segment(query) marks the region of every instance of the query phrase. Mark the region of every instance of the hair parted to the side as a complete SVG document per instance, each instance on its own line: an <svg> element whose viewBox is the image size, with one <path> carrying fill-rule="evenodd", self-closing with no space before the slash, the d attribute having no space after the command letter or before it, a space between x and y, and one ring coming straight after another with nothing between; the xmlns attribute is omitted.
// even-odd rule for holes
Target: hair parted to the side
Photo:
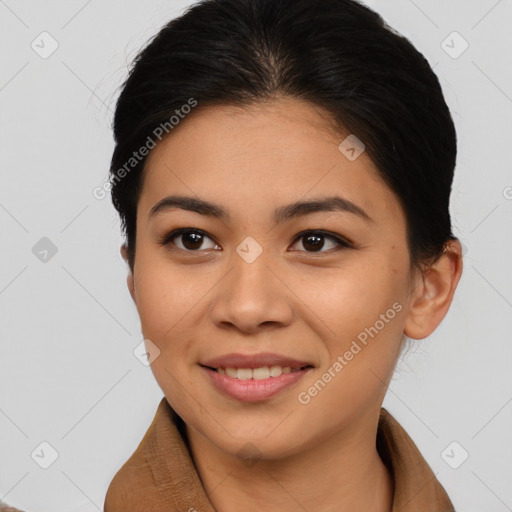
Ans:
<svg viewBox="0 0 512 512"><path fill-rule="evenodd" d="M284 95L307 101L328 111L337 125L348 133L354 133L365 145L367 153L377 167L381 178L395 193L406 214L411 264L416 266L438 259L448 240L453 239L449 209L449 201L456 160L456 131L437 77L422 54L405 38L386 25L380 15L354 0L202 0L165 25L136 57L117 102L113 126L116 146L111 161L111 191L113 203L119 213L128 248L129 264L133 271L135 256L137 205L142 186L143 157L121 180L116 174L132 156L133 151L144 145L157 127L165 124L193 99L199 108L213 104L245 106Z"/></svg>

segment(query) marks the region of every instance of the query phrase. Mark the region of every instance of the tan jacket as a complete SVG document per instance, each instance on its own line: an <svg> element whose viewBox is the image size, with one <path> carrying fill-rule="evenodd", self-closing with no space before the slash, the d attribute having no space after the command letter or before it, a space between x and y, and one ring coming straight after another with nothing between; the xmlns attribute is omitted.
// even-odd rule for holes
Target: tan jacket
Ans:
<svg viewBox="0 0 512 512"><path fill-rule="evenodd" d="M188 450L184 436L180 431L180 420L164 396L160 403L152 423L134 453L115 475L108 489L103 512L216 512L205 492ZM448 496L414 443L405 431L387 410L382 407L377 432L377 445L380 456L393 475L394 481L394 499L392 512L455 512Z"/></svg>

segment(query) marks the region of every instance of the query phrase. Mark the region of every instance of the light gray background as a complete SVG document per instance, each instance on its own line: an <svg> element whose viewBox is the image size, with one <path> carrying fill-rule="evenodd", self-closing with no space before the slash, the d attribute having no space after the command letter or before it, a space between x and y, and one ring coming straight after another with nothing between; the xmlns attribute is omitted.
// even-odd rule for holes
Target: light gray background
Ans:
<svg viewBox="0 0 512 512"><path fill-rule="evenodd" d="M0 0L0 173L0 336L0 499L31 512L85 512L101 510L107 487L115 472L133 452L151 422L162 394L151 372L131 352L142 340L137 314L125 285L126 269L118 251L121 241L118 219L108 197L97 201L91 191L105 180L113 146L110 125L117 90L135 53L165 22L179 14L191 1L134 1L108 0L26 1ZM455 231L465 246L464 272L450 312L435 333L428 340L415 342L400 362L384 404L412 436L460 512L503 512L512 509L512 371L512 272L512 159L510 154L512 129L512 2L508 0L375 0L367 2L423 52L438 74L458 130L459 150L451 207ZM42 469L30 455L45 440L58 451L58 459L47 469ZM30 46L46 30L60 45L52 55L43 60ZM459 58L451 58L441 44L455 30L470 44ZM42 237L50 238L58 252L44 264L31 250ZM445 44L458 54L463 40L450 38ZM470 456L457 470L449 466L461 461L464 449ZM458 443L448 457L440 455L454 440Z"/></svg>

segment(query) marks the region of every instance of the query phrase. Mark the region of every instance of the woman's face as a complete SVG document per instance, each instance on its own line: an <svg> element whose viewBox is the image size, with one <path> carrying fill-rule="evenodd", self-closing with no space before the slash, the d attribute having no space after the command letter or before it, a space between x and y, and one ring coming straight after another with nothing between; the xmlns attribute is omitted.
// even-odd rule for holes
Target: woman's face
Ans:
<svg viewBox="0 0 512 512"><path fill-rule="evenodd" d="M298 100L284 98L244 109L222 106L197 109L151 152L146 163L144 185L138 206L136 254L132 290L150 354L156 346L160 352L150 366L168 401L189 426L223 451L234 455L251 446L262 458L278 458L307 450L336 434L362 425L378 411L398 356L410 305L412 286L404 214L395 195L379 178L369 156L357 146L350 150L350 139L343 151L338 147L346 136L334 133L321 110ZM152 209L170 195L197 201L197 211L165 203L152 214ZM329 200L331 207L314 206L290 207L296 203L318 203ZM190 232L167 237L172 231L185 228ZM214 210L201 205L202 201L216 205Z"/></svg>

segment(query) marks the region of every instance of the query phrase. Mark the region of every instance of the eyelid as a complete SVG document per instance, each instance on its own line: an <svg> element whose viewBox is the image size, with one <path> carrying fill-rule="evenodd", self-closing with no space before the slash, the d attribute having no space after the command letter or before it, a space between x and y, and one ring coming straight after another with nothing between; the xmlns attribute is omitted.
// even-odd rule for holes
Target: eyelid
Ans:
<svg viewBox="0 0 512 512"><path fill-rule="evenodd" d="M308 234L318 234L327 238L333 239L338 245L336 248L325 251L295 251L298 252L304 252L305 254L312 255L326 253L345 248L354 248L355 244L347 238L332 232L321 229L310 228L302 231L295 235L291 245L293 245L300 239ZM186 233L192 232L200 234L205 237L209 238L216 243L215 244L220 245L212 236L205 231L199 228L187 227L189 228L178 228L167 233L158 239L158 243L163 246L168 245L172 239ZM185 252L201 252L205 251L200 249L195 251L190 250ZM182 250L179 247L178 250Z"/></svg>
<svg viewBox="0 0 512 512"><path fill-rule="evenodd" d="M323 236L335 239L338 242L345 245L353 247L355 244L347 238L341 235L325 230L321 229L317 229L311 228L313 229L307 229L300 232L295 237L294 241L310 233L323 235Z"/></svg>
<svg viewBox="0 0 512 512"><path fill-rule="evenodd" d="M197 233L209 238L213 240L216 244L220 245L214 238L205 231L199 228L187 227L189 228L179 228L171 231L165 234L158 239L158 243L164 246L170 243L172 239L180 235L191 232ZM199 251L186 251L189 252L201 252Z"/></svg>

